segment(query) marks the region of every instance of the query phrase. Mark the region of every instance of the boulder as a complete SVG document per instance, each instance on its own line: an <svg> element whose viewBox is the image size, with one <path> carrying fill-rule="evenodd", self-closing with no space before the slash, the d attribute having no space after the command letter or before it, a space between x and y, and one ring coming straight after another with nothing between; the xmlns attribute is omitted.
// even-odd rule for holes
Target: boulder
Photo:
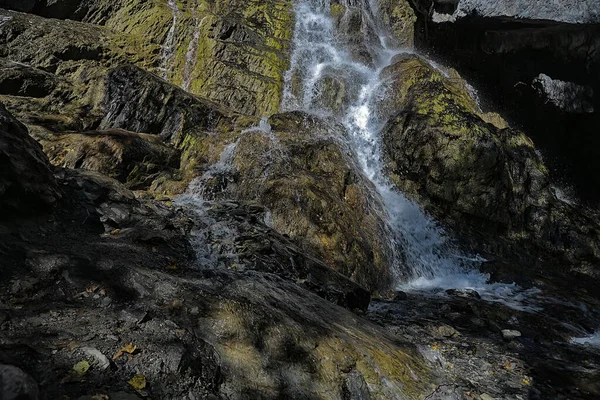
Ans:
<svg viewBox="0 0 600 400"><path fill-rule="evenodd" d="M270 224L277 232L288 236L298 243L300 247L332 268L372 291L387 290L393 281L389 267L391 252L383 205L373 186L363 174L348 144L347 134L341 125L300 112L291 112L273 115L259 127L238 132L230 144L222 147L223 151L219 160L191 185L192 193L207 200L222 199L239 199L257 201L268 209ZM213 142L211 135L195 138L197 148L209 148Z"/></svg>
<svg viewBox="0 0 600 400"><path fill-rule="evenodd" d="M78 133L52 134L37 137L53 165L69 168L78 168L100 172L121 182L133 190L147 189L158 176L164 171L177 169L179 165L179 152L175 149L164 144L157 135L141 134L117 129L105 131L93 131Z"/></svg>
<svg viewBox="0 0 600 400"><path fill-rule="evenodd" d="M18 367L11 365L0 364L0 392L2 400L17 400L21 399L26 400L38 400L38 386L34 379L28 374Z"/></svg>
<svg viewBox="0 0 600 400"><path fill-rule="evenodd" d="M35 213L46 210L55 203L60 196L48 159L37 142L29 136L27 128L13 117L0 102L0 210L0 217L4 219L14 213Z"/></svg>
<svg viewBox="0 0 600 400"><path fill-rule="evenodd" d="M544 259L547 265L570 265L572 269L583 269L592 276L598 276L597 260L600 226L594 214L583 212L557 197L544 163L531 140L521 132L511 128L502 128L501 121L485 121L486 117L471 98L466 86L452 77L447 77L416 56L399 57L385 73L392 82L394 95L384 101L384 109L402 109L388 120L382 132L383 150L393 182L404 192L415 199L437 218L473 246L473 250L492 257L506 257L518 261L512 264L517 268L525 261L530 267Z"/></svg>
<svg viewBox="0 0 600 400"><path fill-rule="evenodd" d="M0 95L7 95L31 97L44 97L50 94L57 86L59 79L54 75L28 66L21 63L15 62L5 59L0 59Z"/></svg>
<svg viewBox="0 0 600 400"><path fill-rule="evenodd" d="M501 111L503 116L526 131L544 155L553 179L562 182L584 203L596 206L600 198L599 172L600 168L600 142L596 133L600 120L600 28L598 15L600 7L597 1L587 0L557 1L497 1L489 2L477 0L421 0L413 2L420 11L418 15L416 45L420 52L454 67L479 91L482 104L486 107Z"/></svg>

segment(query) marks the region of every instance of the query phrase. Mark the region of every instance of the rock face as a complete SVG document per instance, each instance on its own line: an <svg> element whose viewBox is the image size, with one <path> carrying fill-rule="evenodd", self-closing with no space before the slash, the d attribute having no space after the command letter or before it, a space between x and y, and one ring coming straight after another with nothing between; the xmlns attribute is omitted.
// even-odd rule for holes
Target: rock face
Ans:
<svg viewBox="0 0 600 400"><path fill-rule="evenodd" d="M600 169L597 137L595 133L600 122L600 73L600 32L598 12L600 5L595 1L565 1L551 2L529 1L420 1L415 3L420 11L416 39L418 49L457 68L466 79L480 90L481 99L486 107L500 110L506 118L521 125L545 155L553 180L566 182L584 203L595 205L600 197L598 178ZM555 82L565 82L561 90L554 89L550 101L541 76L547 76ZM436 10L431 17L428 11L432 9ZM574 100L574 89L578 94Z"/></svg>
<svg viewBox="0 0 600 400"><path fill-rule="evenodd" d="M0 164L1 168L0 177L0 218L7 218L13 213L34 213L53 205L60 196L46 156L37 142L30 137L25 126L19 122L8 112L0 102Z"/></svg>
<svg viewBox="0 0 600 400"><path fill-rule="evenodd" d="M97 172L57 168L54 177L39 145L27 136L24 127L3 111L2 139L12 145L12 135L31 146L10 159L20 161L24 155L26 164L47 170L22 183L54 187L57 180L62 195L51 212L41 219L14 215L8 225L0 224L0 282L3 304L28 303L33 297L39 306L24 313L2 306L0 313L1 333L0 362L27 372L38 383L45 399L67 394L71 397L135 390L127 382L134 376L143 376L142 393L170 400L191 394L198 397L223 396L234 399L253 398L301 398L305 396L343 398L350 389L375 399L419 398L431 391L434 377L427 364L414 349L396 344L379 328L331 302L351 308L365 309L370 297L366 291L302 251L298 246L262 223L264 208L232 202L212 203L209 208L180 206L137 197L120 183ZM216 265L204 261L190 244L201 237ZM81 375L72 372L72 367L83 359L93 366ZM113 356L127 343L136 344L132 356ZM45 200L44 191L20 194L19 201L35 195ZM113 358L110 368L99 368L96 360ZM0 192L1 205L10 204L11 192ZM69 332L69 345L51 332ZM53 348L55 353L30 351L34 348ZM128 138L134 134L118 132ZM98 322L92 329L90 321Z"/></svg>
<svg viewBox="0 0 600 400"><path fill-rule="evenodd" d="M567 82L553 79L542 73L531 82L545 102L549 102L560 109L566 112L580 114L594 112L593 100L594 92L592 88L587 86L578 85L572 82Z"/></svg>
<svg viewBox="0 0 600 400"><path fill-rule="evenodd" d="M62 0L57 2L35 1L30 7L15 1L0 5L20 11L31 12L44 17L62 19L53 23L54 27L34 39L42 47L19 46L18 41L30 37L27 31L44 30L41 26L27 27L12 48L36 49L42 58L47 51L65 59L73 59L73 54L84 50L77 44L89 41L92 45L85 48L86 55L94 53L101 59L103 46L120 53L123 58L155 73L186 90L215 101L239 113L261 116L275 112L281 100L283 75L287 68L287 55L293 24L291 0L257 0L229 3L200 1L180 2L149 2L138 0L128 0L119 2L83 0ZM77 29L90 31L73 42L69 38L46 33L76 26ZM97 32L103 32L103 42L96 39ZM50 36L54 39L52 44L46 41ZM61 45L69 48L62 52ZM13 16L16 21L21 17ZM83 22L72 22L67 19Z"/></svg>
<svg viewBox="0 0 600 400"><path fill-rule="evenodd" d="M279 232L297 240L305 249L324 261L329 266L371 290L387 290L393 281L388 266L391 260L391 250L386 240L385 212L371 185L362 174L347 144L347 136L342 126L298 112L273 115L269 120L268 127L252 129L241 134L222 161L220 169L209 171L196 183L205 198L231 198L255 200L269 209L272 226Z"/></svg>
<svg viewBox="0 0 600 400"><path fill-rule="evenodd" d="M36 135L42 145L52 164L68 168L79 168L99 172L116 179L135 190L148 188L154 180L169 170L174 171L179 168L179 152L171 147L164 145L158 136L137 133L117 129L108 131L93 131L78 133Z"/></svg>
<svg viewBox="0 0 600 400"><path fill-rule="evenodd" d="M597 397L600 355L588 349L573 349L565 342L599 325L597 289L600 226L595 213L562 200L531 140L499 116L482 110L471 88L455 70L439 68L417 56L401 55L387 68L371 109L378 110L385 165L393 183L438 219L464 245L490 259L483 267L496 280L511 282L514 275L530 277L549 297L508 285L517 295L497 298L485 289L450 288L439 295L394 291L390 263L403 261L391 238L381 197L360 169L347 132L333 118L298 112L277 113L294 21L292 0L37 0L1 2L0 35L0 114L0 398L92 399L419 399L515 397L584 399ZM542 21L536 29L494 29L498 26L478 26L485 37L461 38L469 48L475 39L486 54L518 57L525 48L580 63L581 81L562 74L563 70L538 71L525 61L528 89L554 109L586 119L598 109L593 78L597 57L593 26L557 27ZM331 0L331 15L338 39L357 62L374 72L383 41L408 50L426 34L421 21L432 9L428 2ZM314 105L336 117L362 94L352 92L337 75L348 68L329 68L317 89ZM432 7L437 14L453 14L458 2L441 0ZM298 71L290 70L290 90L299 90Z"/></svg>
<svg viewBox="0 0 600 400"><path fill-rule="evenodd" d="M570 0L549 2L541 0L511 0L505 0L490 2L483 0L435 0L434 3L447 5L450 4L455 11L452 15L453 20L473 15L480 17L495 17L535 20L547 20L570 23L597 23L600 17L600 6L597 2L588 0Z"/></svg>
<svg viewBox="0 0 600 400"><path fill-rule="evenodd" d="M485 121L464 87L435 70L426 62L414 56L400 58L386 73L394 83L395 96L387 99L397 101L403 111L391 117L382 133L385 153L393 180L400 189L414 196L437 217L446 221L452 228L469 236L490 254L523 260L529 252L529 263L535 264L540 258L549 264L567 263L575 267L586 265L591 276L598 276L598 239L599 225L593 217L579 212L556 196L551 186L547 170L530 139L520 132L510 128L501 129Z"/></svg>

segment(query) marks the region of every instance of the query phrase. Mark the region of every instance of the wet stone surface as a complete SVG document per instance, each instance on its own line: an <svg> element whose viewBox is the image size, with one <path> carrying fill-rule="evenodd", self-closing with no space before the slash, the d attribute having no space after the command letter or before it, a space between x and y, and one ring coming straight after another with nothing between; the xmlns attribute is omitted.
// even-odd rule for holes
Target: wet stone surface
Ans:
<svg viewBox="0 0 600 400"><path fill-rule="evenodd" d="M461 297L408 292L406 300L373 300L366 317L379 324L401 341L409 341L416 344L424 357L446 373L438 388L427 399L597 399L600 394L600 348L570 343L576 331L598 317L593 304L573 303L556 298L538 298L538 309L519 311L502 304L489 302L473 297ZM572 320L561 322L556 319L557 315L571 316Z"/></svg>

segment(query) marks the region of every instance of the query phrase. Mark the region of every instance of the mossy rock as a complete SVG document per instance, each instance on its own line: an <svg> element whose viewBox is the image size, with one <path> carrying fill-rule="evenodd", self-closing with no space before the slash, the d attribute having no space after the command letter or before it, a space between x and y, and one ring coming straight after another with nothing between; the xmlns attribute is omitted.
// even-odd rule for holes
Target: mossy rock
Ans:
<svg viewBox="0 0 600 400"><path fill-rule="evenodd" d="M577 264L583 261L597 263L600 226L594 218L582 223L583 215L557 197L542 159L530 138L520 131L506 127L506 123L495 114L482 112L472 97L466 84L456 72L442 73L417 56L398 56L394 64L385 71L385 78L392 82L387 97L382 100L380 119L386 123L382 133L384 155L392 180L398 188L417 201L476 251L491 258L502 257L527 263L530 267L543 258L550 264Z"/></svg>
<svg viewBox="0 0 600 400"><path fill-rule="evenodd" d="M272 130L250 129L236 135L230 143L235 143L228 160L230 167L208 173L200 179L202 194L210 199L222 199L231 198L256 201L269 209L274 229L294 239L309 253L322 260L330 267L372 291L388 290L393 280L390 272L391 252L387 238L383 206L372 185L363 175L348 145L346 134L342 126L297 112L274 115L268 121ZM197 139L202 145L195 146L207 154L214 148L224 149L226 144L216 138L207 137Z"/></svg>
<svg viewBox="0 0 600 400"><path fill-rule="evenodd" d="M179 152L173 148L164 144L158 136L131 132L116 129L107 131L94 131L77 133L59 134L48 133L44 136L36 135L53 165L75 169L79 168L98 172L118 180L130 189L135 190L147 189L158 176L165 171L179 169Z"/></svg>

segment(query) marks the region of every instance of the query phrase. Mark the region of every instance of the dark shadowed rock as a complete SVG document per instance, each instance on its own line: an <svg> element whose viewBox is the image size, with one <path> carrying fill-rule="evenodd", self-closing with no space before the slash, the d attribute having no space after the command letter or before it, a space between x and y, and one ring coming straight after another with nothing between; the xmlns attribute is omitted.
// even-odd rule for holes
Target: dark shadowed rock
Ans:
<svg viewBox="0 0 600 400"><path fill-rule="evenodd" d="M38 386L34 379L28 374L21 369L15 366L0 364L0 393L2 400L38 400Z"/></svg>
<svg viewBox="0 0 600 400"><path fill-rule="evenodd" d="M43 97L48 95L54 90L60 80L54 75L41 70L29 67L23 64L4 59L0 59L0 95L9 95L31 97Z"/></svg>
<svg viewBox="0 0 600 400"><path fill-rule="evenodd" d="M57 190L55 181L46 156L37 142L29 136L26 127L16 120L6 109L4 105L0 104L0 210L0 216L4 218L15 212L20 213L36 213L53 205L60 196Z"/></svg>
<svg viewBox="0 0 600 400"><path fill-rule="evenodd" d="M152 183L163 171L179 169L179 153L176 149L164 144L158 136L115 129L107 131L93 131L78 133L55 134L49 133L35 135L42 145L52 164L69 168L78 168L100 172L118 180L131 189L136 190L148 188Z"/></svg>
<svg viewBox="0 0 600 400"><path fill-rule="evenodd" d="M103 102L103 107L105 115L100 124L99 129L111 129L118 128L136 132L154 134L175 142L182 140L182 132L215 130L223 116L213 104L212 108L208 102L204 102L180 89L135 66L122 66L111 70L106 77L106 86Z"/></svg>

